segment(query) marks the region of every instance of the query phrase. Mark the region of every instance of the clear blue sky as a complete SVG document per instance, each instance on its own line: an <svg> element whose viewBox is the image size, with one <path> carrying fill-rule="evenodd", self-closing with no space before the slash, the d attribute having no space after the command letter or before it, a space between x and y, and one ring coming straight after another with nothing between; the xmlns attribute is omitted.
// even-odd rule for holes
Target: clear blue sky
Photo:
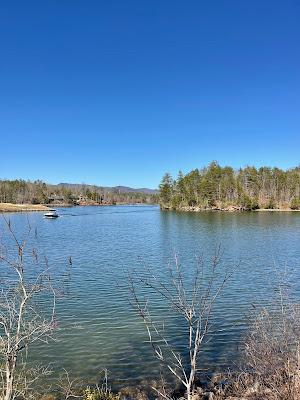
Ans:
<svg viewBox="0 0 300 400"><path fill-rule="evenodd" d="M288 168L300 164L300 2L285 0L219 1L135 0L58 0L16 1L12 0L1 3L0 23L0 178L42 179L49 182L83 182L104 185L157 186L163 173L168 171L176 175L180 168L185 172L214 160L237 167L249 164L259 166L263 164Z"/></svg>

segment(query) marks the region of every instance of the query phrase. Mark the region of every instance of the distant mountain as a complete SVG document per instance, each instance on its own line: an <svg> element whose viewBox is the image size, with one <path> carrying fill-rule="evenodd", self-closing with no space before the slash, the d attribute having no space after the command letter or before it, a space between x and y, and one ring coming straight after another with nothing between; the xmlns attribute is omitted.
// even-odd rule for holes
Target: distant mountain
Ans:
<svg viewBox="0 0 300 400"><path fill-rule="evenodd" d="M123 186L117 186L115 187L106 187L103 189L110 190L116 190L122 193L125 192L136 192L149 194L153 194L158 193L158 190L146 188L134 188Z"/></svg>
<svg viewBox="0 0 300 400"><path fill-rule="evenodd" d="M125 186L104 187L96 185L85 184L67 183L60 183L57 185L52 185L54 186L58 186L68 188L77 188L81 187L86 188L95 188L100 189L106 192L124 193L128 193L132 192L139 193L154 194L158 193L158 190L154 189L146 188L133 188Z"/></svg>

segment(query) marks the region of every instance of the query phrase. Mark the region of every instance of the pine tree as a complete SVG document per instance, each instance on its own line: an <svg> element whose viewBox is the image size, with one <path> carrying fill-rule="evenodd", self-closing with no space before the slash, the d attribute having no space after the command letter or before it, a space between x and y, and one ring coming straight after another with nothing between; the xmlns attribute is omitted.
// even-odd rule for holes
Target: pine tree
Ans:
<svg viewBox="0 0 300 400"><path fill-rule="evenodd" d="M160 186L159 184L160 196L161 205L164 206L169 206L172 199L173 189L173 180L170 174L168 173L167 173L163 176Z"/></svg>

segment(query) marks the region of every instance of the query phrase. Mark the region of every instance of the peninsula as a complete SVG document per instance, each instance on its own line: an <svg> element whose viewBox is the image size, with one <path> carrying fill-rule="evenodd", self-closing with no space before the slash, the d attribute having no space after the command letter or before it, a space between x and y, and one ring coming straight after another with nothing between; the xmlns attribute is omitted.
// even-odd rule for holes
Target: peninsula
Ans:
<svg viewBox="0 0 300 400"><path fill-rule="evenodd" d="M276 168L265 167L257 168L249 166L236 170L229 166L221 167L215 160L205 168L193 170L185 175L180 171L175 181L169 173L165 174L159 187L159 201L161 209L166 210L191 211L215 210L226 211L254 211L262 210L295 211L300 210L300 167L287 170Z"/></svg>

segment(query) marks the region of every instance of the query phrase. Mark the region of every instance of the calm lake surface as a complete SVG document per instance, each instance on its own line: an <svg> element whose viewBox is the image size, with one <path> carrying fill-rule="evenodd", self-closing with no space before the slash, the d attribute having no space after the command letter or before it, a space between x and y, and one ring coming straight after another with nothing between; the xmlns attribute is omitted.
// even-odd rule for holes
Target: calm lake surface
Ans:
<svg viewBox="0 0 300 400"><path fill-rule="evenodd" d="M206 260L213 256L217 247L221 246L220 273L236 268L235 273L225 288L215 308L213 328L216 334L206 347L202 355L202 367L217 371L233 365L237 359L238 347L247 327L247 316L253 303L270 302L274 294L272 286L276 281L276 270L287 270L293 287L293 295L299 297L300 259L300 213L292 212L223 213L213 212L191 213L163 212L156 206L108 206L104 207L80 207L59 209L61 217L56 220L45 220L41 213L17 214L7 214L17 235L21 238L25 231L28 217L32 227L38 230L37 242L40 254L45 254L53 271L63 271L71 255L73 261L70 276L66 277L66 295L59 301L57 311L60 330L56 333L57 341L47 346L42 345L35 349L34 359L42 363L51 363L55 370L66 369L90 382L97 382L100 370L105 367L110 371L111 381L127 386L143 379L158 378L159 366L148 343L144 325L129 304L126 286L125 271L133 269L142 270L146 266L152 268L159 277L176 250L187 275L197 255L203 255ZM183 330L185 326L176 318L166 316L169 311L154 298L153 304L160 317L165 319L168 334L172 342L180 350L184 350ZM0 221L1 237L5 242L4 223Z"/></svg>

